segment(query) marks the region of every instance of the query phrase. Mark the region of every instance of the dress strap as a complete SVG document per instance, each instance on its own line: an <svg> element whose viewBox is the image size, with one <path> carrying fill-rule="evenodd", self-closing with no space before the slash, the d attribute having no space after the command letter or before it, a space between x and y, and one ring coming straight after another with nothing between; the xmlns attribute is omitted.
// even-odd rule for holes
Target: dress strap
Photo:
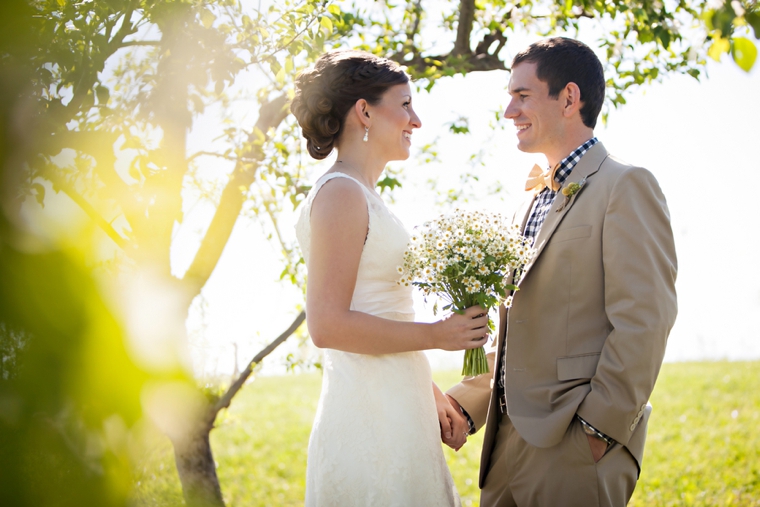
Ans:
<svg viewBox="0 0 760 507"><path fill-rule="evenodd" d="M341 177L349 179L353 181L359 185L364 191L369 190L363 184L353 177L344 173L340 172L331 172L325 174L318 180L314 190L318 191L324 184L333 179L337 177Z"/></svg>
<svg viewBox="0 0 760 507"><path fill-rule="evenodd" d="M338 177L345 178L353 181L362 188L366 200L371 194L367 188L360 182L356 179L344 173L338 172L330 172L332 173L327 173L319 178L312 189L309 191L308 200L309 216L311 212L310 208L320 189L329 181Z"/></svg>

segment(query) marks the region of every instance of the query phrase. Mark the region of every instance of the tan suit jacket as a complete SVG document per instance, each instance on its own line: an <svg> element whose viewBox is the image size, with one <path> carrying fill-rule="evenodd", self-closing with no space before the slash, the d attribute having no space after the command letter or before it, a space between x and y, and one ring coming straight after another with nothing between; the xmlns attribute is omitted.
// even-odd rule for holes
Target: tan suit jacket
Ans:
<svg viewBox="0 0 760 507"><path fill-rule="evenodd" d="M609 155L599 142L580 159L565 184L586 180L581 190L559 211L566 198L558 194L536 239L537 255L526 269L510 309L500 308L500 330L494 350L488 354L492 373L466 379L448 391L472 417L477 429L486 426L479 479L482 488L499 420L498 400L492 387L502 361L506 361L506 392L509 417L520 436L532 446L545 448L559 444L576 413L598 429L628 448L640 467L650 408L647 404L664 357L666 341L677 312L675 285L677 266L675 249L666 201L653 175L644 168L631 166ZM531 198L514 216L524 226L533 203ZM501 357L503 339L507 338L507 357Z"/></svg>

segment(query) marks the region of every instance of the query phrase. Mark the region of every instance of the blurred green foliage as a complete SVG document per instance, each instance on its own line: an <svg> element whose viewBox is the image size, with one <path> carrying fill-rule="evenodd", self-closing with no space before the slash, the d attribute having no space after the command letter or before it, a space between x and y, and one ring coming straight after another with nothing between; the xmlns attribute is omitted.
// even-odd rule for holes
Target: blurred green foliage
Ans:
<svg viewBox="0 0 760 507"><path fill-rule="evenodd" d="M50 20L36 16L36 10L26 2L12 0L0 4L0 213L0 503L4 506L125 506L133 484L134 462L141 453L150 430L143 419L141 404L142 389L148 382L188 379L182 371L175 369L147 371L133 360L124 331L94 274L92 240L88 234L74 235L62 243L54 236L43 236L21 211L26 189L31 188L40 202L44 201L44 186L27 187L29 165L24 163L41 151L38 136L40 119L31 91L37 86L40 69L34 66L34 58L49 41L44 25Z"/></svg>
<svg viewBox="0 0 760 507"><path fill-rule="evenodd" d="M104 302L89 272L75 253L48 247L43 253L20 250L6 237L0 240L0 310L3 374L0 384L0 489L3 505L15 506L92 505L123 505L131 486L133 441L137 422L141 416L140 389L148 377L128 356L120 327ZM6 347L7 342L16 341L23 335L23 347Z"/></svg>

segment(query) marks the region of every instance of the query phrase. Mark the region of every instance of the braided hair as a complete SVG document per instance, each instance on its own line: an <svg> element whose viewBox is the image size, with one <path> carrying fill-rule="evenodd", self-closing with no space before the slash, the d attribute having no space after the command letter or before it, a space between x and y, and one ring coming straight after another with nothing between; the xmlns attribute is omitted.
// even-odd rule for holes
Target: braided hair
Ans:
<svg viewBox="0 0 760 507"><path fill-rule="evenodd" d="M336 50L322 55L317 61L313 69L304 71L297 77L295 85L295 96L290 107L300 126L304 137L307 141L308 152L315 159L324 159L331 153L342 132L348 111L361 98L374 105L378 103L385 92L392 86L409 82L409 78L398 64L390 60L357 50Z"/></svg>

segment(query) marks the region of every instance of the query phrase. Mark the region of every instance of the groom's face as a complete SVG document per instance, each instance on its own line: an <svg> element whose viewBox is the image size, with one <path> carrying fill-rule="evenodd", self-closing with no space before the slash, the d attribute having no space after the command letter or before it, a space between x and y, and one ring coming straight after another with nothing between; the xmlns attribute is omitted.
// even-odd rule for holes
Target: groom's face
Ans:
<svg viewBox="0 0 760 507"><path fill-rule="evenodd" d="M504 118L513 120L517 130L518 148L522 151L532 153L551 153L552 147L561 143L562 108L560 99L550 97L548 84L538 79L536 72L536 63L522 62L512 68L508 89L511 99L509 104L504 113Z"/></svg>

